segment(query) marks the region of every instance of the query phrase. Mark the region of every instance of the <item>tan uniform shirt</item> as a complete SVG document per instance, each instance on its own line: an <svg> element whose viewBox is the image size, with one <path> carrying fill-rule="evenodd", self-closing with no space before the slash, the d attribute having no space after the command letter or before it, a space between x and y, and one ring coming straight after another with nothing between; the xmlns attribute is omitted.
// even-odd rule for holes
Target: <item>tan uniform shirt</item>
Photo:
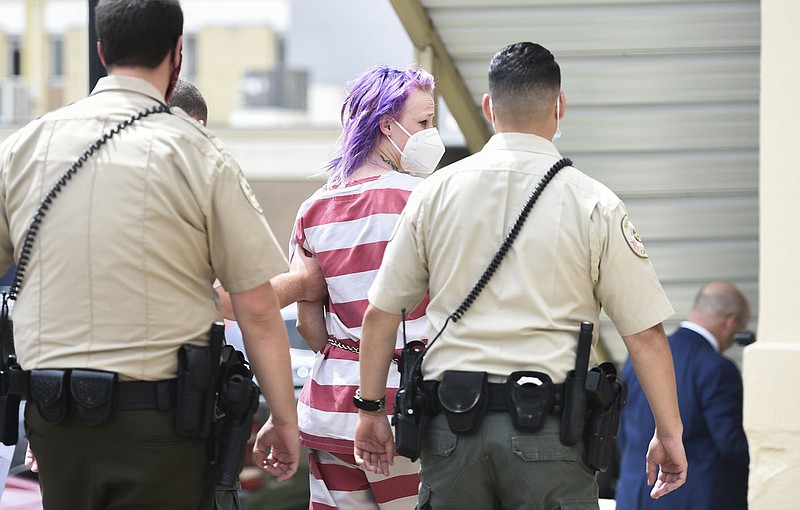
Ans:
<svg viewBox="0 0 800 510"><path fill-rule="evenodd" d="M287 262L238 166L219 140L177 108L172 114L160 113L143 118L114 136L83 164L57 195L43 218L32 248L30 260L13 313L18 357L22 368L91 368L118 372L123 379L158 380L176 376L176 351L182 343L207 344L210 325L220 317L212 284L217 277L231 293L252 289L287 269ZM163 104L163 98L149 82L129 77L104 77L88 98L41 117L10 137L0 148L0 268L19 260L23 239L42 198L79 156L102 135L136 113Z"/></svg>
<svg viewBox="0 0 800 510"><path fill-rule="evenodd" d="M424 379L440 379L445 370L488 371L493 381L501 381L512 371L531 370L546 372L557 382L563 382L567 371L573 368L580 321L593 321L597 340L601 305L622 335L635 334L659 323L674 313L619 198L611 190L572 167L563 168L544 190L499 269L460 321L450 324L424 360ZM433 330L428 338L433 338L450 314L462 303L497 251L527 199L546 171L561 157L552 142L536 136L514 133L494 135L480 152L433 174L412 193L369 294L369 301L383 311L400 314L401 308L412 309L430 287L430 302L427 311Z"/></svg>

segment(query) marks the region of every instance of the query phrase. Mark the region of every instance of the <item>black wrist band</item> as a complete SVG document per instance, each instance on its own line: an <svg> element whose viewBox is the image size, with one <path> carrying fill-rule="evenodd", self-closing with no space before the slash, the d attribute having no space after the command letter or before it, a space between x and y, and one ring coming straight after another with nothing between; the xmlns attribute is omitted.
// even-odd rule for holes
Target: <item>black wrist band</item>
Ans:
<svg viewBox="0 0 800 510"><path fill-rule="evenodd" d="M367 411L377 411L385 409L385 396L378 400L366 400L361 397L360 393L360 389L357 389L353 398L353 402L356 408L361 409Z"/></svg>

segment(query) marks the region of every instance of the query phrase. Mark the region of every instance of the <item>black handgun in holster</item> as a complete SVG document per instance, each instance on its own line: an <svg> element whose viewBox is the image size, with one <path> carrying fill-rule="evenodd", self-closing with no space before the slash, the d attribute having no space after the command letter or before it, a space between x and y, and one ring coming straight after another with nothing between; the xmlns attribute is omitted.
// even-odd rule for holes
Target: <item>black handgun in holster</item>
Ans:
<svg viewBox="0 0 800 510"><path fill-rule="evenodd" d="M615 443L621 412L626 402L627 392L627 385L617 374L614 365L610 363L603 363L588 373L585 386L589 413L584 434L584 440L586 452L586 463L593 469L603 472L608 468Z"/></svg>
<svg viewBox="0 0 800 510"><path fill-rule="evenodd" d="M617 375L612 363L604 363L588 371L593 325L589 322L583 322L580 329L575 370L569 372L565 382L565 401L561 424L560 438L562 443L569 446L575 444L583 437L585 450L585 462L593 469L604 472L608 467L615 442L621 412L626 402L627 386Z"/></svg>
<svg viewBox="0 0 800 510"><path fill-rule="evenodd" d="M419 458L421 451L422 436L424 415L429 402L423 386L423 377L421 371L421 366L426 346L424 342L417 340L406 343L398 360L398 369L400 373L400 385L395 397L392 423L395 427L395 442L397 453L414 461Z"/></svg>
<svg viewBox="0 0 800 510"><path fill-rule="evenodd" d="M214 409L216 397L216 380L219 367L221 347L224 340L224 327L223 323L215 322L211 328L211 338L209 346L182 345L178 352L178 361L176 427L177 433L193 440L202 440L208 437L214 417Z"/></svg>
<svg viewBox="0 0 800 510"><path fill-rule="evenodd" d="M222 348L219 381L219 392L217 398L217 411L219 415L215 428L215 434L217 439L216 458L218 476L216 485L233 489L243 466L246 446L251 434L254 414L257 410L260 390L253 380L253 375L242 353L231 346L227 345Z"/></svg>
<svg viewBox="0 0 800 510"><path fill-rule="evenodd" d="M588 371L588 366L592 341L593 324L589 322L581 322L575 366L575 370L569 372L566 377L564 389L564 407L560 427L560 440L562 444L569 446L576 444L583 436L586 414L586 402L585 383Z"/></svg>

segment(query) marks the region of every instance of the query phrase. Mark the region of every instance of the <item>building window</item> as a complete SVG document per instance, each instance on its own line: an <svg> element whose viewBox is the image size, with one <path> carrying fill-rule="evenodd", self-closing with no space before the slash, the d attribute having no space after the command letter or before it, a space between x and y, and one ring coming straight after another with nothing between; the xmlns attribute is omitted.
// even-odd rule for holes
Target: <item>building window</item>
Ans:
<svg viewBox="0 0 800 510"><path fill-rule="evenodd" d="M197 39L195 34L184 34L183 48L182 51L183 57L181 73L185 78L192 82L196 82L197 68Z"/></svg>
<svg viewBox="0 0 800 510"><path fill-rule="evenodd" d="M63 37L59 35L55 35L50 37L50 77L52 81L62 81L65 73L64 58L65 60L64 49L64 42Z"/></svg>
<svg viewBox="0 0 800 510"><path fill-rule="evenodd" d="M22 56L21 47L22 49L21 38L18 36L11 36L9 39L9 51L10 49L9 57L10 61L9 72L10 76L22 76Z"/></svg>

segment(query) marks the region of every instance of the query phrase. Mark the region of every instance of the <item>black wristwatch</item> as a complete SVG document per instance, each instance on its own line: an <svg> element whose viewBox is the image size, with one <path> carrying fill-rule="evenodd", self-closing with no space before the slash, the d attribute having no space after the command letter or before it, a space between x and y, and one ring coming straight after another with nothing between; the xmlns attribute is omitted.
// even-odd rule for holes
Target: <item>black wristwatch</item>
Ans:
<svg viewBox="0 0 800 510"><path fill-rule="evenodd" d="M366 400L361 397L360 393L360 389L357 389L353 398L353 402L356 408L364 410L373 412L378 411L385 409L385 396L378 400Z"/></svg>

